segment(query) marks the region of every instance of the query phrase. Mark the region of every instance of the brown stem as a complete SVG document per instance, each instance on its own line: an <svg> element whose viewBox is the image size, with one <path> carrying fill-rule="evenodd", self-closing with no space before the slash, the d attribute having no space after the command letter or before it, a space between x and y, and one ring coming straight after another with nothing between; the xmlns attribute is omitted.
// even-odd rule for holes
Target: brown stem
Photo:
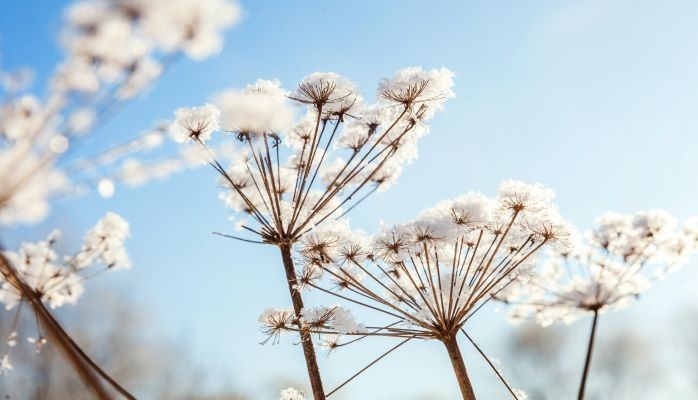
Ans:
<svg viewBox="0 0 698 400"><path fill-rule="evenodd" d="M42 303L41 306L45 313L47 318L53 322L57 330L68 342L87 365L99 376L108 382L112 387L115 390L125 398L129 400L136 400L136 398L123 387L113 378L104 371L96 362L91 359L63 328L60 324L50 312Z"/></svg>
<svg viewBox="0 0 698 400"><path fill-rule="evenodd" d="M456 334L443 340L442 340L446 348L454 370L464 400L476 400L473 388L468 376L464 361L457 343Z"/></svg>
<svg viewBox="0 0 698 400"><path fill-rule="evenodd" d="M324 400L326 399L312 339L309 331L301 329L300 336L308 373L313 393L314 400ZM281 244L279 246L285 269L288 285L293 306L296 317L300 319L303 306L303 302L301 294L296 288L297 281L295 268L291 254L291 244Z"/></svg>
<svg viewBox="0 0 698 400"><path fill-rule="evenodd" d="M585 363L580 385L578 397L578 400L583 400L585 395L585 390L587 378L590 367L595 337L598 318L598 310L595 309L592 323L592 327L589 340Z"/></svg>
<svg viewBox="0 0 698 400"><path fill-rule="evenodd" d="M99 379L94 372L81 358L72 346L69 340L62 334L55 320L50 317L50 312L44 307L40 297L23 281L5 257L0 252L0 270L7 281L18 289L23 297L27 299L35 314L50 338L58 347L86 385L92 389L97 398L101 400L108 400L112 399L103 386Z"/></svg>

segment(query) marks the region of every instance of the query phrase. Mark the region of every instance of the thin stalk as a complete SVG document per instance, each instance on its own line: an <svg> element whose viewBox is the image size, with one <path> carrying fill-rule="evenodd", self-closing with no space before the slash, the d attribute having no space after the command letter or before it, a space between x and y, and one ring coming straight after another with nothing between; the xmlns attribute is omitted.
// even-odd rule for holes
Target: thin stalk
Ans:
<svg viewBox="0 0 698 400"><path fill-rule="evenodd" d="M464 361L457 342L456 335L451 336L442 340L446 348L454 370L462 395L464 400L476 400L473 388L468 376Z"/></svg>
<svg viewBox="0 0 698 400"><path fill-rule="evenodd" d="M312 338L310 332L306 329L300 329L301 343L305 358L308 375L311 385L314 400L325 400L326 398L318 365ZM300 319L302 311L304 306L301 294L296 288L297 283L295 267L292 259L291 244L284 243L279 245L287 279L290 294L296 318Z"/></svg>
<svg viewBox="0 0 698 400"><path fill-rule="evenodd" d="M464 329L461 328L461 330L466 337L491 368L495 373L500 380L505 386L514 399L518 400L518 398L512 387L508 383L500 372L489 358L474 340L466 333Z"/></svg>
<svg viewBox="0 0 698 400"><path fill-rule="evenodd" d="M590 369L591 360L592 356L597 324L598 320L598 310L595 309L593 318L591 331L588 346L584 368L579 389L578 400L583 400L585 396L585 390L588 373Z"/></svg>
<svg viewBox="0 0 698 400"><path fill-rule="evenodd" d="M378 357L342 383L337 387L330 392L327 396L329 397L368 369L377 363L392 352L396 350L403 345L414 338L414 337L409 337Z"/></svg>

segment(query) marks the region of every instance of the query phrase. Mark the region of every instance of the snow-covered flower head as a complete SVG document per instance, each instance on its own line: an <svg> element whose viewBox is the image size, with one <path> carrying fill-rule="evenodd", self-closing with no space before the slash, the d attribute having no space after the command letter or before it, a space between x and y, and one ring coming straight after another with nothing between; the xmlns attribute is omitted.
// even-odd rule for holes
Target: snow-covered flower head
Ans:
<svg viewBox="0 0 698 400"><path fill-rule="evenodd" d="M442 202L421 212L415 220L383 229L370 239L338 229L333 232L318 232L317 237L308 236L303 239L298 253L305 270L310 267L323 272L313 275L300 273L298 279L311 288L324 288L326 279L330 285L322 291L336 293L340 298L382 313L394 322L375 325L382 335L442 339L456 334L479 308L505 288L520 274L530 269L542 248L567 247L571 227L558 215L551 191L543 186L510 181L503 184L498 197L487 197L479 193L470 193ZM345 335L364 333L345 329L341 330L328 324L305 324L310 331L324 334Z"/></svg>
<svg viewBox="0 0 698 400"><path fill-rule="evenodd" d="M262 313L259 318L259 322L262 328L263 333L274 341L278 341L278 339L286 330L290 326L297 320L294 314L293 310L269 308Z"/></svg>
<svg viewBox="0 0 698 400"><path fill-rule="evenodd" d="M74 304L84 291L84 283L87 276L92 276L97 272L131 267L125 247L125 241L129 235L129 227L127 222L117 214L109 212L85 235L81 250L70 256L59 257L53 247L60 236L60 231L53 231L46 240L33 243L23 243L18 251L7 251L2 254L16 270L23 282L33 290L54 309L65 304ZM22 291L12 281L0 280L0 302L4 303L8 309L13 307L23 299Z"/></svg>
<svg viewBox="0 0 698 400"><path fill-rule="evenodd" d="M59 256L55 247L62 234L57 230L52 231L45 240L32 243L24 242L17 251L3 251L1 260L2 274L0 278L0 303L4 304L7 310L14 309L10 332L1 348L0 359L0 375L13 368L8 358L10 349L16 346L22 305L28 303L36 315L36 336L26 338L29 342L34 344L37 353L47 342L47 338L41 334L45 329L56 335L54 328L44 325L48 311L43 305L44 302L53 309L69 304L75 304L85 291L84 286L87 280L108 270L131 267L124 243L129 234L128 223L118 215L110 212L88 231L80 250L72 255Z"/></svg>
<svg viewBox="0 0 698 400"><path fill-rule="evenodd" d="M543 186L509 181L501 185L498 197L487 197L479 193L470 193L442 202L421 212L414 220L383 229L370 238L354 233L341 223L333 228L321 228L302 237L296 256L303 265L295 280L300 283L295 290L313 289L336 297L366 312L385 317L374 325L359 324L352 313L340 306L321 306L305 309L295 318L284 318L286 311L276 312L271 319L266 312L261 321L274 321L264 324L266 333L275 338L285 330L319 335L322 343L332 351L368 337L379 336L399 338L401 342L375 361L413 339L435 339L445 343L465 399L473 397L456 338L473 315L514 281L517 276L531 269L540 250L545 247L566 246L571 228L560 216L552 200L555 196ZM516 399L521 395L506 384L510 392ZM352 339L342 343L344 336Z"/></svg>
<svg viewBox="0 0 698 400"><path fill-rule="evenodd" d="M190 138L204 142L208 141L211 137L212 133L220 129L220 112L216 106L208 103L202 106L189 108L180 108L175 111L175 123L173 127L173 134L176 140L180 142Z"/></svg>
<svg viewBox="0 0 698 400"><path fill-rule="evenodd" d="M379 95L387 101L416 107L412 110L419 119L429 119L443 106L444 102L455 95L452 89L454 73L446 68L434 69L426 72L420 67L411 67L397 71L394 77L383 79L379 86Z"/></svg>
<svg viewBox="0 0 698 400"><path fill-rule="evenodd" d="M287 98L287 92L281 88L279 81L259 80L242 91L228 90L218 95L215 102L222 111L223 120L222 121L223 129L241 134L248 134L257 135L265 133L279 133L291 128L293 124L294 112Z"/></svg>
<svg viewBox="0 0 698 400"><path fill-rule="evenodd" d="M66 90L94 92L101 86L124 78L124 82L117 92L119 98L129 98L146 87L161 73L162 67L159 59L162 53L182 52L192 59L201 60L219 51L223 45L221 31L239 21L241 11L237 2L226 0L175 0L164 3L152 0L136 1L108 0L83 0L73 4L66 13L67 26L62 35L62 43L71 55L56 77L56 86Z"/></svg>
<svg viewBox="0 0 698 400"><path fill-rule="evenodd" d="M403 166L417 158L417 142L429 129L410 112L411 104L365 104L354 83L336 73L318 72L306 76L291 94L283 89L278 81L260 80L242 90L225 91L215 99L221 110L222 129L232 133L228 138L238 140L242 145L227 168L208 153L204 140L196 141L204 150L205 161L214 166L221 176L220 183L228 190L219 197L236 212L248 214L247 222L239 227L259 236L261 242L279 245L293 243L326 221L337 218L375 191L385 190L400 176ZM190 110L176 113L177 124L186 136L198 131L199 126L211 127L199 122L208 118L190 118ZM295 121L289 103L290 98L306 109ZM431 99L423 98L423 104L430 104ZM444 98L433 99L443 103ZM249 225L251 219L257 226Z"/></svg>
<svg viewBox="0 0 698 400"><path fill-rule="evenodd" d="M676 229L676 220L664 210L649 210L632 214L606 213L597 218L593 227L582 235L569 249L551 249L539 267L527 274L520 276L507 293L502 293L501 298L514 304L512 315L513 322L533 315L540 324L548 325L557 321L570 322L575 320L589 312L606 312L626 307L655 281L660 279L686 261L689 255L698 250L697 242L693 229L693 219L687 220L683 229Z"/></svg>
<svg viewBox="0 0 698 400"><path fill-rule="evenodd" d="M259 319L264 334L268 336L264 343L271 340L276 344L282 334L288 331L295 331L308 330L336 336L346 333L351 334L362 333L366 332L365 326L357 321L355 316L350 310L339 305L332 306L321 306L302 309L300 318L295 317L293 310L271 308L264 311Z"/></svg>
<svg viewBox="0 0 698 400"><path fill-rule="evenodd" d="M130 234L130 230L128 222L120 216L110 211L87 233L81 251L72 259L72 265L76 268L81 269L93 264L98 263L111 270L130 268L131 264L123 244Z"/></svg>
<svg viewBox="0 0 698 400"><path fill-rule="evenodd" d="M314 72L301 80L292 98L301 103L314 105L317 111L323 111L326 115L331 116L335 115L341 118L353 108L359 106L362 101L362 98L356 85L347 78L332 72Z"/></svg>

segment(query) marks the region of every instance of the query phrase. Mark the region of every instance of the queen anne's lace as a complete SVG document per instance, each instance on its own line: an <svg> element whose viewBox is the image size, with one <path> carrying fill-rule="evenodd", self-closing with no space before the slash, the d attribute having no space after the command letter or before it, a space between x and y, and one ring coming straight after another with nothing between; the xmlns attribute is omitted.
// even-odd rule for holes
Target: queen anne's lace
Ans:
<svg viewBox="0 0 698 400"><path fill-rule="evenodd" d="M556 321L572 322L589 312L605 312L627 306L653 283L684 263L689 255L698 249L698 238L695 218L688 219L682 229L676 229L676 220L664 210L647 210L632 215L613 213L605 213L597 219L593 227L569 249L551 249L539 267L521 275L511 287L500 295L501 299L514 304L511 317L514 322L532 315L543 325L549 325Z"/></svg>
<svg viewBox="0 0 698 400"><path fill-rule="evenodd" d="M104 272L132 267L125 246L125 241L130 233L129 225L124 219L115 213L109 212L86 234L80 250L71 255L59 256L54 247L62 234L56 229L44 240L33 243L23 243L17 251L4 251L2 255L7 264L16 271L16 278L3 275L0 279L0 303L4 303L6 310L15 309L15 315L10 332L1 348L0 361L0 374L13 368L9 358L9 350L17 344L19 313L23 302L31 301L38 297L53 309L69 304L75 304L85 291L84 286L88 279ZM47 343L47 339L40 334L36 337L28 337L28 341L34 344L37 352ZM41 332L44 327L37 325L37 332Z"/></svg>
<svg viewBox="0 0 698 400"><path fill-rule="evenodd" d="M60 257L53 248L60 237L60 231L53 231L46 240L33 243L23 243L18 251L7 251L3 253L5 257L17 270L23 281L54 309L68 303L74 304L84 291L85 278L104 271L127 268L131 266L124 244L129 234L129 224L121 217L111 212L104 216L86 235L80 250L73 255ZM22 298L21 292L9 282L0 279L0 302L4 303L7 309L15 307Z"/></svg>
<svg viewBox="0 0 698 400"><path fill-rule="evenodd" d="M403 165L417 158L417 141L429 130L425 124L452 94L452 73L445 69L424 71L420 68L409 68L397 72L395 77L381 81L378 104L367 105L353 82L335 73L315 72L302 79L293 93L282 89L278 81L259 80L242 91L230 90L217 95L216 102L221 111L221 128L243 143L243 148L235 153L228 168L223 167L209 151L206 142L210 133L197 128L215 126L216 113L206 106L207 113L200 112L203 108L181 109L176 112L176 130L179 137L188 136L204 149L204 159L214 166L222 176L220 183L228 189L220 198L233 210L250 215L240 227L260 236L262 241L272 243L292 243L324 221L341 215L365 196L376 190L383 190L392 184L402 172ZM291 100L305 107L305 111L295 123ZM258 226L250 225L250 219L256 222Z"/></svg>
<svg viewBox="0 0 698 400"><path fill-rule="evenodd" d="M369 327L356 323L353 317L345 317L338 307L318 307L304 312L301 321L303 327L315 333L330 335L381 335L441 339L455 334L482 305L509 285L515 277L531 270L542 247L567 249L571 228L560 216L553 202L554 194L548 188L516 181L507 181L501 184L499 197L490 198L478 193L471 193L443 202L421 212L415 220L388 228L369 238L359 232L352 232L342 223L324 226L303 237L298 255L303 264L298 277L299 287L320 289L373 311L381 312L394 321ZM278 324L272 333L295 328L289 320L289 325Z"/></svg>

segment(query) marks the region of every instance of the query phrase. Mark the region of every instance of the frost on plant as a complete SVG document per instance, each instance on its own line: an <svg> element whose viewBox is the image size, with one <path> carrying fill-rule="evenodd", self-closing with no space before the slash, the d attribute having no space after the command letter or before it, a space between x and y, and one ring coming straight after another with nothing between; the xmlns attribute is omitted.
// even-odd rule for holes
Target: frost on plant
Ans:
<svg viewBox="0 0 698 400"><path fill-rule="evenodd" d="M128 224L120 215L109 212L85 235L82 245L78 251L70 255L59 256L55 247L61 236L60 231L55 230L44 240L33 243L23 243L17 251L3 251L4 261L15 267L17 275L0 277L0 302L4 304L7 310L15 309L15 315L11 329L5 343L3 356L9 367L7 349L16 345L18 317L23 303L33 301L27 294L27 290L21 287L27 287L31 294L49 305L53 309L69 304L75 304L84 292L84 286L87 280L108 271L130 268L131 264L125 248L125 241L130 233ZM37 337L32 337L30 341L36 345L38 350L47 341L41 333L41 327L37 324Z"/></svg>
<svg viewBox="0 0 698 400"><path fill-rule="evenodd" d="M501 294L501 299L513 304L512 317L515 322L532 314L541 325L548 325L556 321L571 322L590 312L597 311L602 313L626 307L654 282L661 279L687 261L688 256L698 249L697 218L688 219L682 228L678 229L676 219L663 210L649 210L633 214L605 213L596 220L594 227L586 232L568 249L551 249L538 268L520 276L509 289Z"/></svg>
<svg viewBox="0 0 698 400"><path fill-rule="evenodd" d="M293 91L284 90L278 81L259 80L242 90L230 90L220 93L214 100L220 110L220 115L209 106L178 109L175 113L175 139L188 138L220 176L220 185L225 188L220 198L240 216L235 226L254 237L221 235L248 242L275 245L279 247L294 311L262 316L264 328L275 341L280 333L278 326L288 320L299 329L314 398L320 400L326 397L322 383L308 324L342 330L358 330L358 325L340 308L305 309L300 291L304 283L296 281L296 269L292 259L292 248L301 238L326 221L334 223L373 192L386 189L398 178L403 166L417 157L417 142L428 130L426 123L452 94L452 73L445 69L424 71L420 68L408 68L381 82L376 104L367 104L352 81L333 72L315 72L304 78ZM214 148L210 146L209 128L219 124L225 134L221 136L228 142L237 141L240 147L227 167L220 163ZM294 104L301 106L301 116L297 119Z"/></svg>
<svg viewBox="0 0 698 400"><path fill-rule="evenodd" d="M583 400L590 369L599 318L601 314L626 307L652 284L685 262L690 254L698 250L698 219L694 217L687 220L682 229L677 229L676 219L663 210L647 210L632 215L613 213L606 213L599 217L592 228L568 250L552 249L539 266L518 277L509 289L500 294L499 299L513 305L511 320L517 322L532 315L543 327L559 321L569 323L587 315L593 316L578 397Z"/></svg>
<svg viewBox="0 0 698 400"><path fill-rule="evenodd" d="M385 229L370 238L358 238L356 234L319 231L305 237L298 254L303 267L297 279L301 284L349 297L359 303L367 302L373 309L400 323L395 326L372 326L381 333L403 337L436 338L458 331L479 306L508 285L517 276L532 268L542 247L564 248L569 234L568 224L562 219L552 201L553 192L541 186L507 180L500 187L500 195L493 199L474 192L441 203L420 213L417 219Z"/></svg>
<svg viewBox="0 0 698 400"><path fill-rule="evenodd" d="M354 83L335 73L313 73L303 79L292 92L283 89L278 81L259 80L242 90L227 90L215 97L215 102L220 111L220 119L210 105L176 110L175 137L181 139L184 135L208 152L209 129L219 125L229 138L240 142L240 147L227 167L220 164L213 154L207 153L205 159L221 174L221 184L228 189L220 196L229 207L247 217L240 220L239 227L256 235L265 243L292 243L321 222L339 217L373 191L386 189L401 173L403 165L417 157L417 141L429 130L426 123L452 94L452 73L445 69L424 71L420 68L408 68L397 73L395 77L381 81L377 104L367 104ZM293 103L302 105L302 115L297 119Z"/></svg>
<svg viewBox="0 0 698 400"><path fill-rule="evenodd" d="M550 189L517 181L505 181L500 185L499 196L492 198L472 192L422 211L415 220L384 229L369 238L341 224L324 225L303 237L297 254L301 267L297 279L299 288L322 291L363 310L384 317L369 325L359 324L350 314L337 307L318 307L304 312L299 321L290 321L276 317L274 329L265 329L267 333L276 337L284 330L302 329L327 338L325 342L332 349L345 345L338 339L344 336L358 336L358 340L372 336L388 336L402 339L401 344L414 339L438 339L447 346L465 400L474 396L456 340L472 316L520 275L534 268L538 256L543 247L566 249L571 229L553 204L554 194Z"/></svg>
<svg viewBox="0 0 698 400"><path fill-rule="evenodd" d="M114 149L108 149L94 156L73 156L74 149L106 119L115 112L117 104L130 100L147 89L162 72L171 58L181 53L198 60L220 51L223 29L239 20L240 10L236 2L221 0L177 0L164 3L156 1L86 0L71 4L65 15L65 23L61 30L61 41L64 57L51 79L45 94L28 93L31 75L21 70L14 73L2 73L4 86L0 103L0 224L35 223L47 216L51 197L79 193L100 185L100 193L114 193L104 188L108 181L120 180L120 174L114 172L113 162L129 154L151 149L160 145L149 132ZM169 173L183 168L182 156L169 160L168 164L155 163L153 175ZM148 180L150 169L141 168L139 172Z"/></svg>

